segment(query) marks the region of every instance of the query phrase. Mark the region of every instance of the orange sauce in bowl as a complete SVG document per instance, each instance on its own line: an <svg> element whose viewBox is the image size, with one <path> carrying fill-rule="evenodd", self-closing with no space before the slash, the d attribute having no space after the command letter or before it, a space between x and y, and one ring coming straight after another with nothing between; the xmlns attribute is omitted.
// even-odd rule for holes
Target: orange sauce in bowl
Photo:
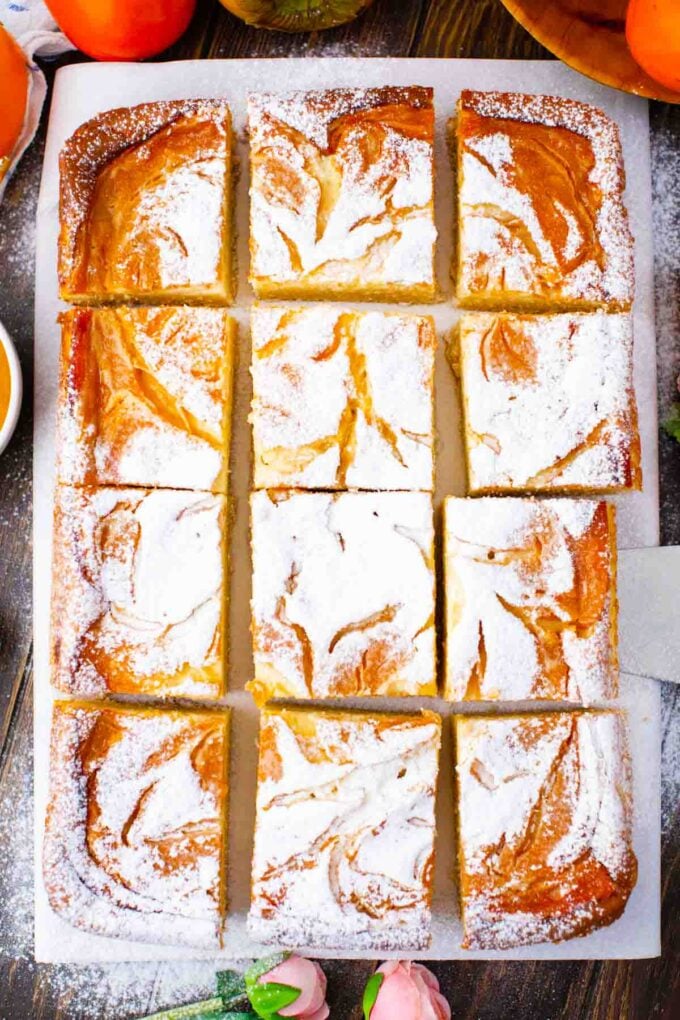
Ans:
<svg viewBox="0 0 680 1020"><path fill-rule="evenodd" d="M0 342L0 428L2 428L6 418L9 406L11 391L10 367L4 345Z"/></svg>

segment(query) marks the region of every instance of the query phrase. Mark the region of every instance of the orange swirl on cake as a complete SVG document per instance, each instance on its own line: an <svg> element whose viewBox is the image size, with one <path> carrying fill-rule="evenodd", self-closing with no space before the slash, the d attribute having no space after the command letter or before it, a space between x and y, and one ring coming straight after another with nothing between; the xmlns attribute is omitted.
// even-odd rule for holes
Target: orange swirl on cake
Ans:
<svg viewBox="0 0 680 1020"><path fill-rule="evenodd" d="M384 715L280 709L266 711L262 714L255 839L249 931L258 941L339 949L417 949L429 945L435 825L434 810L442 720L431 712L420 715Z"/></svg>
<svg viewBox="0 0 680 1020"><path fill-rule="evenodd" d="M454 701L521 701L526 699L563 700L588 704L616 696L618 686L616 644L616 540L614 507L604 502L562 499L543 500L504 498L461 499L448 496L444 506L444 551L446 606L446 668L445 697Z"/></svg>
<svg viewBox="0 0 680 1020"><path fill-rule="evenodd" d="M623 200L624 174L618 127L600 110L586 104L558 97L464 90L460 98L457 118L458 220L457 290L459 302L467 307L550 310L606 308L610 310L630 309L634 290L633 245Z"/></svg>
<svg viewBox="0 0 680 1020"><path fill-rule="evenodd" d="M226 508L224 497L207 493L160 489L74 488L60 485L56 491L51 634L52 682L59 690L80 696L111 693L220 698L224 683L226 580L225 530Z"/></svg>
<svg viewBox="0 0 680 1020"><path fill-rule="evenodd" d="M433 260L436 235L433 204L434 163L433 158L434 114L431 89L419 87L342 89L284 95L260 94L249 96L249 127L251 151L251 282L260 298L291 298L430 301L436 297Z"/></svg>
<svg viewBox="0 0 680 1020"><path fill-rule="evenodd" d="M611 711L505 716L456 717L460 889L464 924L464 949L499 949L539 942L556 942L579 936L611 923L622 914L637 878L637 864L632 845L631 775L624 715Z"/></svg>
<svg viewBox="0 0 680 1020"><path fill-rule="evenodd" d="M225 904L224 871L227 786L228 718L225 712L167 712L160 709L106 706L77 702L58 702L54 709L51 763L51 792L44 846L44 879L51 905L68 923L100 934L146 941L218 946Z"/></svg>
<svg viewBox="0 0 680 1020"><path fill-rule="evenodd" d="M630 314L589 313L538 314L463 312L450 345L451 359L461 379L464 423L463 427L469 490L474 495L530 492L603 493L642 488L640 439L633 381L633 324Z"/></svg>
<svg viewBox="0 0 680 1020"><path fill-rule="evenodd" d="M433 381L436 334L431 317L377 312L349 312L330 305L301 308L255 306L251 316L253 397L250 418L253 430L255 488L429 490L433 488Z"/></svg>
<svg viewBox="0 0 680 1020"><path fill-rule="evenodd" d="M369 492L315 493L268 490L251 495L253 578L251 610L255 678L247 685L259 703L279 697L300 698L436 695L434 608L434 536L431 495L420 492Z"/></svg>
<svg viewBox="0 0 680 1020"><path fill-rule="evenodd" d="M61 482L82 485L133 485L226 492L231 416L230 404L236 333L235 323L222 309L166 306L162 307L77 309L62 314L62 353L58 418L58 477Z"/></svg>
<svg viewBox="0 0 680 1020"><path fill-rule="evenodd" d="M106 111L82 125L66 143L60 157L60 204L59 273L61 298L78 303L135 301L152 302L228 303L232 298L231 181L231 118L227 105L215 100L177 100Z"/></svg>

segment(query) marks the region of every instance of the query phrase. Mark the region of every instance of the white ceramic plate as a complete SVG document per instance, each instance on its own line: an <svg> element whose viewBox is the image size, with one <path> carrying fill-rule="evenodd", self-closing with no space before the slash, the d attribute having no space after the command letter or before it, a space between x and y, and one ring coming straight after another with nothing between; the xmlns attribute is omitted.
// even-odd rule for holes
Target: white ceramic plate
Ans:
<svg viewBox="0 0 680 1020"><path fill-rule="evenodd" d="M10 398L6 416L0 427L0 455L4 450L9 442L17 424L20 412L23 391L22 372L16 349L9 335L0 322L0 344L4 349L8 361L10 376Z"/></svg>

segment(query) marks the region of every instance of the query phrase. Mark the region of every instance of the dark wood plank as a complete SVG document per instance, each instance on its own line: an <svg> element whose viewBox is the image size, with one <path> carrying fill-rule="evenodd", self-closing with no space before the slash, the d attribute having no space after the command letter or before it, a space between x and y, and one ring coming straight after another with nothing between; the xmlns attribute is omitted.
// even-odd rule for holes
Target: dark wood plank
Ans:
<svg viewBox="0 0 680 1020"><path fill-rule="evenodd" d="M664 954L659 960L612 963L455 963L434 965L457 1020L504 1020L511 1015L539 1020L670 1020L680 1015L678 950L680 939L680 818L677 777L672 768L678 757L680 691L666 685L662 692L666 746L663 773L663 910ZM294 37L250 30L212 0L199 0L197 13L185 37L161 58L342 55L355 56L393 55L538 58L550 55L519 27L496 0L379 0L364 16L351 25L327 33ZM25 827L30 824L21 790L30 780L31 724L30 643L31 621L30 562L31 433L30 404L27 400L16 437L0 463L0 804L21 805L21 816L0 838L0 864L16 851L19 868L32 868ZM150 964L133 972L140 992L133 1006L118 967L73 968L37 966L30 961L25 919L7 917L12 905L0 872L0 1016L3 1020L113 1018L120 1020L170 1004L169 989L178 987L175 967ZM0 209L0 317L17 341L30 388L32 357L33 272L25 254L32 249L32 227L45 128L23 162ZM680 303L680 252L657 251L657 301L660 360L659 396L662 414L673 396L680 352L673 353L672 340L680 347ZM374 964L327 963L332 1020L361 1020L359 1004L362 987ZM663 541L680 542L680 447L663 438L661 448ZM680 171L654 172L657 237L667 236L667 225L680 215ZM680 151L680 109L656 104L651 109L654 153L658 168L670 150Z"/></svg>
<svg viewBox="0 0 680 1020"><path fill-rule="evenodd" d="M31 587L32 409L33 313L33 260L35 207L37 202L37 188L42 158L42 146L39 141L27 154L20 173L10 182L0 213L0 319L14 340L20 357L26 394L18 427L9 446L0 458L0 754L4 743L30 648L31 638Z"/></svg>
<svg viewBox="0 0 680 1020"><path fill-rule="evenodd" d="M496 0L459 0L453 3L448 0L432 0L427 6L427 13L417 45L413 55L424 57L507 58L520 59L536 59L550 56L512 17Z"/></svg>
<svg viewBox="0 0 680 1020"><path fill-rule="evenodd" d="M178 42L160 55L159 59L165 60L188 59L196 59L206 57L218 23L227 12L215 0L198 0L195 14L187 31Z"/></svg>
<svg viewBox="0 0 680 1020"><path fill-rule="evenodd" d="M395 3L389 0L378 1L354 22L336 29L308 34L293 34L255 30L224 10L218 19L207 55L211 57L301 57L324 56L361 56L372 57L408 53L415 42L422 10L427 6L425 0Z"/></svg>
<svg viewBox="0 0 680 1020"><path fill-rule="evenodd" d="M677 240L680 230L680 107L656 102L650 104L650 117L652 148L652 182L655 236L657 240L655 252L656 328L657 333L659 413L661 421L667 416L672 402L679 401L678 380L680 373L680 245ZM680 445L662 432L660 436L659 462L661 489L660 499L662 544L680 544Z"/></svg>

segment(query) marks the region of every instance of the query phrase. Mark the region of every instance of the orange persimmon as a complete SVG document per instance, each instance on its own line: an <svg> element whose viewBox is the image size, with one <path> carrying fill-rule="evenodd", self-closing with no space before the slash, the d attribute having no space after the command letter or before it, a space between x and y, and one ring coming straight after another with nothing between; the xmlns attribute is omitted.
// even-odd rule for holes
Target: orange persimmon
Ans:
<svg viewBox="0 0 680 1020"><path fill-rule="evenodd" d="M11 163L11 157L22 130L25 117L29 86L29 70L25 55L10 33L0 23L0 180Z"/></svg>
<svg viewBox="0 0 680 1020"><path fill-rule="evenodd" d="M626 36L629 48L635 60L650 76L670 89L680 91L680 0L630 0L626 22Z"/></svg>
<svg viewBox="0 0 680 1020"><path fill-rule="evenodd" d="M157 54L174 43L186 30L196 7L196 0L94 0L44 0L61 29L76 47L97 60L138 60Z"/></svg>

